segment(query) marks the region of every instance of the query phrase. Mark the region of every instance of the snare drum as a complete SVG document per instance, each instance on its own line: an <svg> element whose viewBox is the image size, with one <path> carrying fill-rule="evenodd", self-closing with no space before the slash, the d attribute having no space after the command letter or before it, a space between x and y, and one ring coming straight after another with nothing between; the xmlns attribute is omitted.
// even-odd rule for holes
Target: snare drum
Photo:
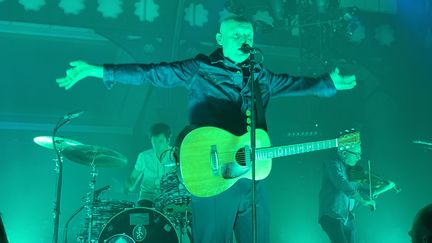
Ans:
<svg viewBox="0 0 432 243"><path fill-rule="evenodd" d="M175 226L164 215L153 209L141 207L139 208L127 209L113 216L104 227L99 237L98 243L114 243L118 242L133 243L158 243L162 242L167 243L180 243L177 235Z"/></svg>

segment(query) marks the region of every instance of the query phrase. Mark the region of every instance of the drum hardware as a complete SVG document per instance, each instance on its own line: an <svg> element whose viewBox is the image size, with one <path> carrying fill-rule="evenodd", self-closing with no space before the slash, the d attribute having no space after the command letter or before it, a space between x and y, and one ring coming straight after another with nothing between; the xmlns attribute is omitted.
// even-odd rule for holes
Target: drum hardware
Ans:
<svg viewBox="0 0 432 243"><path fill-rule="evenodd" d="M160 196L156 200L157 209L164 213L169 214L183 214L184 212L191 211L190 205L191 199L191 194L187 190L184 185L180 180L176 170L172 170L164 175L161 179L160 184L160 188L161 192Z"/></svg>
<svg viewBox="0 0 432 243"><path fill-rule="evenodd" d="M33 140L36 144L42 147L54 150L54 145L60 153L60 158L62 161L63 157L61 154L63 150L67 147L71 146L82 145L82 143L75 140L70 139L62 137L44 136L38 136L33 139ZM58 158L53 160L56 162L55 170L56 174L60 172L59 166L59 160ZM75 214L79 213L82 209L82 208L75 212ZM68 221L65 228L67 233L67 226L69 222L70 221ZM68 240L65 238L64 243Z"/></svg>
<svg viewBox="0 0 432 243"><path fill-rule="evenodd" d="M55 163L55 172L58 174L57 179L57 193L54 212L55 222L54 231L54 237L53 242L56 242L58 238L58 225L57 218L56 214L59 214L60 206L60 200L62 176L62 166L63 160L62 151L66 148L70 146L82 145L82 143L75 140L70 139L62 137L46 136L39 136L32 139L36 144L42 147L58 151L58 155L56 159L54 159ZM72 217L80 212L84 208L82 207L76 211ZM68 220L65 227L66 233L69 222ZM64 242L67 243L66 235Z"/></svg>
<svg viewBox="0 0 432 243"><path fill-rule="evenodd" d="M91 175L91 180L89 184L90 190L90 195L91 196L87 197L86 204L87 215L89 219L88 229L88 233L87 238L89 243L94 242L92 238L93 217L93 211L94 207L95 195L94 190L95 192L96 178L98 174L98 173L96 169L96 165L94 161L96 157L96 153L93 158L94 158L90 165L92 169L90 173Z"/></svg>
<svg viewBox="0 0 432 243"><path fill-rule="evenodd" d="M165 176L165 181L162 187L164 195L160 199L161 204L159 208L161 212L151 208L136 208L147 212L143 214L130 214L129 218L135 225L130 233L125 233L120 232L110 236L102 241L102 231L106 229L115 216L129 210L133 209L133 203L99 199L99 194L111 187L107 186L95 190L96 181L98 174L98 168L108 168L121 167L127 164L127 159L119 153L110 149L98 146L90 145L85 145L75 140L59 137L41 136L34 139L35 143L43 147L50 149L56 149L61 151L61 158L65 157L73 162L91 167L90 173L91 177L89 184L90 190L83 198L84 202L82 206L73 213L66 223L64 233L64 242L67 243L67 234L69 224L74 217L84 209L86 209L86 219L84 231L79 235L81 242L106 242L113 243L118 241L136 243L136 238L140 239L144 238L152 241L142 241L145 242L165 242L166 237L175 240L167 242L183 242L184 238L190 229L191 216L190 211L190 195L178 179L177 174L173 177ZM148 229L159 228L159 233L151 233ZM144 220L140 219L139 215L144 215L144 219L147 217L148 221L147 226ZM140 227L138 222L144 222Z"/></svg>
<svg viewBox="0 0 432 243"><path fill-rule="evenodd" d="M68 241L68 231L69 225L73 218L84 209L84 206L83 205L79 207L69 218L66 222L65 224L64 231L64 243L67 243Z"/></svg>
<svg viewBox="0 0 432 243"><path fill-rule="evenodd" d="M100 191L95 191L96 179L98 174L97 167L104 168L124 167L127 163L127 158L121 154L113 150L104 147L92 145L77 145L75 146L70 146L64 149L63 153L65 157L72 161L83 165L87 165L91 167L91 179L89 185L91 191L87 194L85 206L89 222L88 225L88 230L87 239L92 243L93 212L96 198L100 192L110 188L110 185L100 189Z"/></svg>
<svg viewBox="0 0 432 243"><path fill-rule="evenodd" d="M97 242L97 240L103 228L106 224L113 216L127 208L133 208L134 205L133 202L102 199L96 198L93 206L92 215L92 219L91 238L93 242ZM90 218L87 214L85 221L82 225L82 231L77 234L77 241L82 242L89 242L88 232L89 230ZM83 208L88 204L85 201Z"/></svg>
<svg viewBox="0 0 432 243"><path fill-rule="evenodd" d="M66 147L63 151L63 155L70 160L79 164L91 166L91 173L90 171L91 179L89 185L90 189L85 205L88 220L87 237L87 242L96 242L93 238L93 222L96 191L95 192L96 179L98 174L97 167L107 168L121 167L127 165L127 158L121 154L113 150L104 147L92 145L78 145L74 146L70 146Z"/></svg>
<svg viewBox="0 0 432 243"><path fill-rule="evenodd" d="M180 179L178 172L179 171L174 169L168 172L161 178L160 185L161 194L159 198L156 199L156 209L158 210L174 223L178 230L179 234L180 242L183 242L183 236L186 235L191 222L191 194L189 193Z"/></svg>
<svg viewBox="0 0 432 243"><path fill-rule="evenodd" d="M81 143L76 141L59 137L56 136L59 129L68 123L73 119L79 117L84 113L81 111L79 112L71 113L67 114L60 118L54 127L52 137L47 136L37 137L32 140L39 145L46 148L53 149L55 152L57 157L55 160L55 172L57 173L56 184L55 200L54 205L54 215L53 238L52 243L58 243L59 220L60 212L61 194L63 175L63 160L62 151L67 148L74 146Z"/></svg>
<svg viewBox="0 0 432 243"><path fill-rule="evenodd" d="M191 215L189 211L185 211L183 215L172 216L170 217L168 216L172 221L175 220L175 222L174 224L178 227L179 231L179 235L180 243L183 243L183 238L186 234L187 235L191 238L191 236L192 235L188 234L188 228L190 228L191 219Z"/></svg>

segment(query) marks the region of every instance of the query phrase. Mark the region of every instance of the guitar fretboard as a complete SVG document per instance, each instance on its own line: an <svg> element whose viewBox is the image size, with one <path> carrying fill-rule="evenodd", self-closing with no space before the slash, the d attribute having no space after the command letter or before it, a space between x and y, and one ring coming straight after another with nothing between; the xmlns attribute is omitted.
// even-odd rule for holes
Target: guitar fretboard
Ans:
<svg viewBox="0 0 432 243"><path fill-rule="evenodd" d="M332 140L327 140L315 142L310 142L306 143L275 147L263 148L258 148L256 151L256 160L263 160L281 157L298 154L333 148L338 147L337 139L330 139Z"/></svg>

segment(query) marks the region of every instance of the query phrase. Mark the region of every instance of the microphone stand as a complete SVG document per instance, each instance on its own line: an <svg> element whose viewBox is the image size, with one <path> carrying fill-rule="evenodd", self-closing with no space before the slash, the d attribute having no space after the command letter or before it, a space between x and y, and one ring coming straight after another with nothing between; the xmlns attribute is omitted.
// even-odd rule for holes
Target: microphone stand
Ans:
<svg viewBox="0 0 432 243"><path fill-rule="evenodd" d="M54 203L54 227L53 238L52 243L58 243L59 221L60 209L61 195L63 176L63 159L61 154L63 149L63 147L58 150L56 142L56 135L58 130L72 119L76 118L82 115L83 111L76 112L70 113L62 117L57 123L53 131L53 136L52 140L53 144L53 148L57 156L56 163L56 168L55 170L57 174L57 178L56 183L57 187L56 194L56 199Z"/></svg>
<svg viewBox="0 0 432 243"><path fill-rule="evenodd" d="M250 145L250 155L252 178L252 199L251 197L252 203L252 231L253 235L252 237L253 241L251 242L256 243L257 237L257 228L256 197L256 165L255 163L256 159L255 155L256 151L256 133L255 129L256 125L256 107L255 86L254 73L255 59L255 55L252 53L250 53L249 58L250 63L249 78L248 82L250 86L251 95L251 99L250 104L251 104L250 115Z"/></svg>
<svg viewBox="0 0 432 243"><path fill-rule="evenodd" d="M62 242L67 243L68 241L68 228L71 221L75 216L85 208L85 206L79 206L81 207L77 209L70 217L65 224L64 231L64 238L63 236L64 241Z"/></svg>
<svg viewBox="0 0 432 243"><path fill-rule="evenodd" d="M69 225L73 218L87 206L83 205L82 205L72 214L66 222L65 225L64 230L64 234L63 239L64 239L63 243L67 243L68 239L68 231ZM111 188L111 186L107 185L95 191L95 198L98 198L99 196L102 192ZM82 199L84 199L90 196L89 193L88 194L82 197Z"/></svg>
<svg viewBox="0 0 432 243"><path fill-rule="evenodd" d="M70 119L66 119L62 118L57 123L53 131L53 147L55 152L57 156L56 163L56 168L55 170L57 174L57 179L56 183L57 187L56 192L56 198L54 204L54 227L53 238L52 243L58 243L59 221L60 209L61 195L63 176L63 159L61 153L62 147L60 151L59 151L57 147L56 140L56 136L57 132L59 129L70 121Z"/></svg>

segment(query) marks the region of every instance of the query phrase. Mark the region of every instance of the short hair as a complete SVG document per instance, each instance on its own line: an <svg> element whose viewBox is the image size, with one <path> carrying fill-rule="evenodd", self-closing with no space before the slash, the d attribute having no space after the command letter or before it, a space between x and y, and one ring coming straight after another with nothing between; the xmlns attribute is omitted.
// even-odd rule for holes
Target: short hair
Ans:
<svg viewBox="0 0 432 243"><path fill-rule="evenodd" d="M432 204L430 204L426 206L419 210L414 219L414 220L410 234L412 238L412 243L422 242L426 239L428 243L432 243Z"/></svg>
<svg viewBox="0 0 432 243"><path fill-rule="evenodd" d="M168 139L171 137L171 129L167 124L160 122L159 123L155 123L150 129L150 137L153 137L162 134Z"/></svg>
<svg viewBox="0 0 432 243"><path fill-rule="evenodd" d="M253 24L250 20L245 17L237 15L234 15L232 16L227 17L221 21L220 25L219 32L222 33L225 25L228 22L232 21L243 24L250 24L253 30L254 27Z"/></svg>

